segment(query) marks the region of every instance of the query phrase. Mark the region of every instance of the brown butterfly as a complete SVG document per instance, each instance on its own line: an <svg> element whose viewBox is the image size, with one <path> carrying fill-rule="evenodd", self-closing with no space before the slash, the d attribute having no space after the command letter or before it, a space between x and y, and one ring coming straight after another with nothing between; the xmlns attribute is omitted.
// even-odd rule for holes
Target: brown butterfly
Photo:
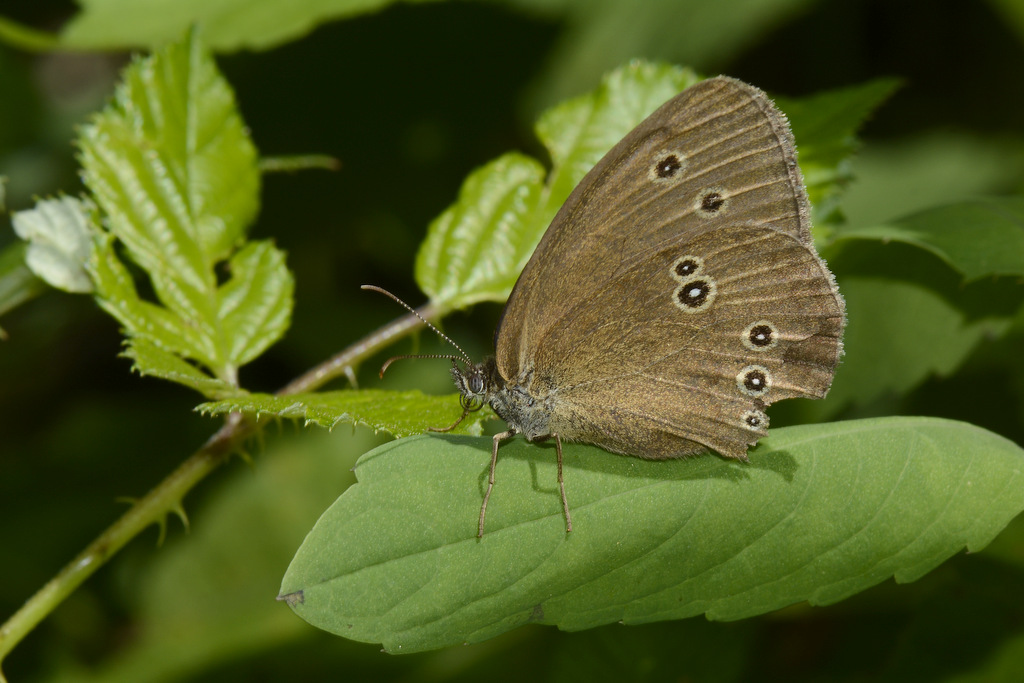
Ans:
<svg viewBox="0 0 1024 683"><path fill-rule="evenodd" d="M480 512L478 534L482 537L500 441L521 433L528 441L554 438L567 533L573 528L562 475L561 440L592 443L613 452L648 459L679 458L711 449L726 457L747 460L746 449L767 434L766 406L783 398L826 396L842 350L844 304L832 275L812 245L808 201L787 120L761 90L732 78L718 77L695 84L667 102L614 146L580 182L553 220L511 292L496 333L496 355L478 364L454 356L452 373L466 415L486 403L507 423L509 429L494 436L488 486Z"/></svg>

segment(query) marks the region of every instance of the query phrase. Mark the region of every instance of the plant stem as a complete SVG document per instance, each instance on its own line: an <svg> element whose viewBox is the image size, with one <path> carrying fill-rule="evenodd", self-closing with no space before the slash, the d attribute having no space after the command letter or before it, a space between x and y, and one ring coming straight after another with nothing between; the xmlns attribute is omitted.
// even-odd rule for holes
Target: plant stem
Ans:
<svg viewBox="0 0 1024 683"><path fill-rule="evenodd" d="M0 17L0 39L8 45L32 52L52 51L61 48L65 50L71 49L67 45L61 46L58 37L52 34L32 29L4 17Z"/></svg>
<svg viewBox="0 0 1024 683"><path fill-rule="evenodd" d="M281 156L277 157L261 157L259 161L259 168L262 173L281 172L295 172L303 170L317 169L335 171L341 169L341 162L335 158L327 155L312 155Z"/></svg>
<svg viewBox="0 0 1024 683"><path fill-rule="evenodd" d="M244 431L238 428L243 421L241 414L231 414L218 432L201 448L144 497L133 504L129 510L91 543L23 605L0 629L0 662L15 645L99 567L150 524L160 521L179 504L183 496L199 481L226 459L231 452L236 438Z"/></svg>
<svg viewBox="0 0 1024 683"><path fill-rule="evenodd" d="M291 382L279 391L278 396L313 391L335 378L346 373L367 358L394 341L406 335L423 324L419 318L410 313L389 323L361 339L326 361L316 366ZM428 321L442 316L447 313L429 303L417 309L418 314Z"/></svg>
<svg viewBox="0 0 1024 683"><path fill-rule="evenodd" d="M0 663L32 629L104 563L149 525L162 523L168 514L179 511L184 496L199 482L225 461L259 427L255 421L246 419L238 412L228 415L223 426L199 449L146 495L134 503L127 512L94 540L0 627ZM380 328L304 374L279 391L278 396L313 390L340 375L350 372L353 367L391 342L409 333L423 323L413 315L408 314ZM429 320L439 315L439 309L428 304L419 310L420 315ZM7 681L0 671L0 683Z"/></svg>

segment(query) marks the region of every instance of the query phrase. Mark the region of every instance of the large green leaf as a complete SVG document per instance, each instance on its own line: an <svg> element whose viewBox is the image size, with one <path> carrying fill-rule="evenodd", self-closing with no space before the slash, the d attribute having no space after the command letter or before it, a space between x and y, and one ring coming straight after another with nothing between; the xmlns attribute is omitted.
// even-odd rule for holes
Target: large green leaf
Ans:
<svg viewBox="0 0 1024 683"><path fill-rule="evenodd" d="M931 252L962 274L967 282L995 276L1024 276L1024 197L1015 196L1000 198L986 198L947 205L925 210L879 225L844 229L838 236L842 239L875 240L883 242L894 241L908 243Z"/></svg>
<svg viewBox="0 0 1024 683"><path fill-rule="evenodd" d="M847 302L849 322L845 337L845 354L826 402L800 405L798 411L809 419L825 419L851 403L866 406L886 396L903 395L934 375L952 375L981 343L1004 335L1024 305L1024 291L1018 280L1024 273L1024 203L1019 197L961 203L923 212L876 227L844 230L835 244L826 252Z"/></svg>
<svg viewBox="0 0 1024 683"><path fill-rule="evenodd" d="M454 437L421 437L390 443L362 456L356 468L358 481L327 511L307 537L283 579L281 594L298 614L316 626L351 639L382 643L389 652L411 652L482 640L531 621L573 630L615 622L638 623L706 614L711 619L741 619L805 600L817 605L835 602L893 576L900 582L913 581L961 549L980 550L1024 507L1024 451L1008 440L967 424L927 418L889 418L774 430L752 453L749 465L710 456L659 463L618 456L587 446L565 447L565 481L575 529L566 535L555 478L553 446L536 446L517 440L503 445L483 539L476 539L476 520L490 457L490 440Z"/></svg>
<svg viewBox="0 0 1024 683"><path fill-rule="evenodd" d="M150 47L170 41L192 26L201 25L210 45L218 50L266 49L307 34L321 23L376 11L393 4L396 0L293 0L287 3L276 0L248 0L240 4L234 0L80 0L82 10L64 29L60 37L61 45L73 48L108 49L134 47Z"/></svg>

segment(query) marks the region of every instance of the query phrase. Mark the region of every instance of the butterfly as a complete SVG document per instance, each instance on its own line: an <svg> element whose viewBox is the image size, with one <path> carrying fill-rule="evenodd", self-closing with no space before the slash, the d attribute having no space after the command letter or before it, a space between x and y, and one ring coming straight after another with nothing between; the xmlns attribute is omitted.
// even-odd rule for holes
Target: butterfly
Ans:
<svg viewBox="0 0 1024 683"><path fill-rule="evenodd" d="M791 397L821 398L828 392L841 354L846 309L832 274L814 248L810 229L809 204L787 119L761 90L730 77L715 77L695 84L665 103L621 140L586 174L554 218L510 294L495 334L495 355L475 364L466 356L452 356L452 374L465 415L487 403L509 426L494 437L488 482L477 526L482 537L501 441L521 433L528 441L555 440L560 492L568 533L573 527L563 479L562 440L594 444L614 453L656 460L684 457L710 449L728 458L747 460L747 449L768 433L767 405Z"/></svg>

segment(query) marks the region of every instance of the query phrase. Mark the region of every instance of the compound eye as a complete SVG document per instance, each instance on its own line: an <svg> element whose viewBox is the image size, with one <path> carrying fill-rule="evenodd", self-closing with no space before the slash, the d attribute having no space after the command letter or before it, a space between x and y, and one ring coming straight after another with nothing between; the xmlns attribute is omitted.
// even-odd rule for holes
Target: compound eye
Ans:
<svg viewBox="0 0 1024 683"><path fill-rule="evenodd" d="M472 373L468 379L468 388L472 394L478 394L483 392L484 388L484 381L482 376L477 373Z"/></svg>

